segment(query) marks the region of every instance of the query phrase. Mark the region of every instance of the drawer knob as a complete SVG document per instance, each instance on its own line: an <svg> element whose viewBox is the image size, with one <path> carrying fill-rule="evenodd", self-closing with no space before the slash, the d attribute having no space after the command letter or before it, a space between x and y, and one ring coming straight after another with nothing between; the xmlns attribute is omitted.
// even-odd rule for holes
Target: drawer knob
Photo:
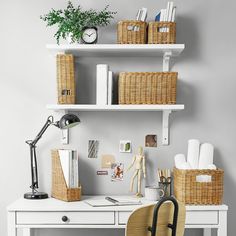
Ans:
<svg viewBox="0 0 236 236"><path fill-rule="evenodd" d="M67 222L68 221L68 217L67 216L63 216L62 219L63 222Z"/></svg>

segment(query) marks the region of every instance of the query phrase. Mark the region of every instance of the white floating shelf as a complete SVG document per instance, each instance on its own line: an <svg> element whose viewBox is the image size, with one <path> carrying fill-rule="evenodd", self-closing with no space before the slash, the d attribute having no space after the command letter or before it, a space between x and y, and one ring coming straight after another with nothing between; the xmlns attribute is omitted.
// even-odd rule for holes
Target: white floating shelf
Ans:
<svg viewBox="0 0 236 236"><path fill-rule="evenodd" d="M78 57L109 57L107 56L116 57L134 57L132 56L139 57L163 57L163 71L169 71L170 67L170 58L173 57L179 56L186 46L183 44L94 44L90 45L86 44L66 44L64 45L50 44L46 46L53 54L64 53L70 53Z"/></svg>
<svg viewBox="0 0 236 236"><path fill-rule="evenodd" d="M135 105L106 105L102 106L98 105L89 105L91 104L86 105L74 104L76 105L66 104L67 105L62 104L58 105L59 104L48 104L46 108L51 110L58 111L163 111L168 110L175 111L182 110L184 109L184 105Z"/></svg>
<svg viewBox="0 0 236 236"><path fill-rule="evenodd" d="M96 111L130 111L128 112L135 111L161 111L162 113L162 141L163 145L168 145L169 143L169 115L170 115L172 111L177 111L184 110L184 106L183 104L173 105L106 105L102 106L96 105L78 105L80 104L67 105L49 104L48 106L47 104L47 109L58 111L68 112L71 111L89 111L87 112Z"/></svg>
<svg viewBox="0 0 236 236"><path fill-rule="evenodd" d="M53 44L49 44L45 47L55 54L58 53L71 53L76 56L82 57L99 56L126 56L124 57L131 56L163 56L166 52L171 53L171 56L177 56L184 50L185 46L184 44L94 44L90 45L86 44L69 44L61 45Z"/></svg>

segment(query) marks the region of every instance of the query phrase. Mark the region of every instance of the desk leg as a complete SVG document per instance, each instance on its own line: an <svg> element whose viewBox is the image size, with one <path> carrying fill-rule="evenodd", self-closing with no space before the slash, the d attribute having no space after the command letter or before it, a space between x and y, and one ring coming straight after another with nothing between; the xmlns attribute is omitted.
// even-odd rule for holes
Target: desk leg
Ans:
<svg viewBox="0 0 236 236"><path fill-rule="evenodd" d="M15 219L15 212L8 212L8 236L17 236L17 231Z"/></svg>
<svg viewBox="0 0 236 236"><path fill-rule="evenodd" d="M211 236L211 228L204 228L203 231L203 235L206 236Z"/></svg>
<svg viewBox="0 0 236 236"><path fill-rule="evenodd" d="M227 236L227 211L219 211L219 227L217 231L217 236Z"/></svg>
<svg viewBox="0 0 236 236"><path fill-rule="evenodd" d="M33 233L33 229L29 228L23 228L23 236L34 236Z"/></svg>

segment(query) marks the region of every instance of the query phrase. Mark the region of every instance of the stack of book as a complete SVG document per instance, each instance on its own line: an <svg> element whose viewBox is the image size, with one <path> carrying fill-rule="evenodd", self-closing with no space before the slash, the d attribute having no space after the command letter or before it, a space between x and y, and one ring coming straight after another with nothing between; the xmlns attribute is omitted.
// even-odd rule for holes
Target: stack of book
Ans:
<svg viewBox="0 0 236 236"><path fill-rule="evenodd" d="M175 22L176 11L176 7L173 2L168 2L167 4L167 8L165 9L161 9L159 13L157 15L155 19L155 21L166 22Z"/></svg>
<svg viewBox="0 0 236 236"><path fill-rule="evenodd" d="M109 71L109 66L106 64L99 64L97 65L96 82L96 104L99 105L110 105L112 104L113 90L113 72L111 71Z"/></svg>
<svg viewBox="0 0 236 236"><path fill-rule="evenodd" d="M67 188L77 188L80 186L79 179L78 162L78 158L77 154L75 150L59 149L58 151L61 165L64 176L66 182Z"/></svg>

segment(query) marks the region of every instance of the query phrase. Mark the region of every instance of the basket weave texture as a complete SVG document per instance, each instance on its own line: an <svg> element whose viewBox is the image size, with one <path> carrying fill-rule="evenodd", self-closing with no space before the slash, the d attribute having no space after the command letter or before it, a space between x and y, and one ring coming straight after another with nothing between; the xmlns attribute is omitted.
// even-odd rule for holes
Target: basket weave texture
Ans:
<svg viewBox="0 0 236 236"><path fill-rule="evenodd" d="M186 204L211 205L218 205L222 204L223 194L223 185L224 171L220 169L214 170L197 170L199 169L193 170L182 170L175 168L173 173L174 177L174 194L177 199L182 202ZM195 177L201 175L207 175L211 176L211 182L197 182Z"/></svg>
<svg viewBox="0 0 236 236"><path fill-rule="evenodd" d="M176 104L176 89L178 72L121 72L119 75L119 104Z"/></svg>
<svg viewBox="0 0 236 236"><path fill-rule="evenodd" d="M147 41L147 23L142 21L138 21L126 20L125 21L121 21L118 23L117 30L117 40L118 44L145 44Z"/></svg>
<svg viewBox="0 0 236 236"><path fill-rule="evenodd" d="M69 202L74 201L79 201L81 198L81 190L82 190L81 186L78 188L67 188L67 187L60 161L58 150L53 150L51 151L52 161L52 197L56 198L57 199Z"/></svg>
<svg viewBox="0 0 236 236"><path fill-rule="evenodd" d="M148 29L148 44L172 44L176 43L176 23L172 22L149 22ZM161 32L164 30L166 32Z"/></svg>
<svg viewBox="0 0 236 236"><path fill-rule="evenodd" d="M56 59L57 67L57 80L58 100L58 104L75 104L75 83L74 62L74 56L71 54L58 54Z"/></svg>

